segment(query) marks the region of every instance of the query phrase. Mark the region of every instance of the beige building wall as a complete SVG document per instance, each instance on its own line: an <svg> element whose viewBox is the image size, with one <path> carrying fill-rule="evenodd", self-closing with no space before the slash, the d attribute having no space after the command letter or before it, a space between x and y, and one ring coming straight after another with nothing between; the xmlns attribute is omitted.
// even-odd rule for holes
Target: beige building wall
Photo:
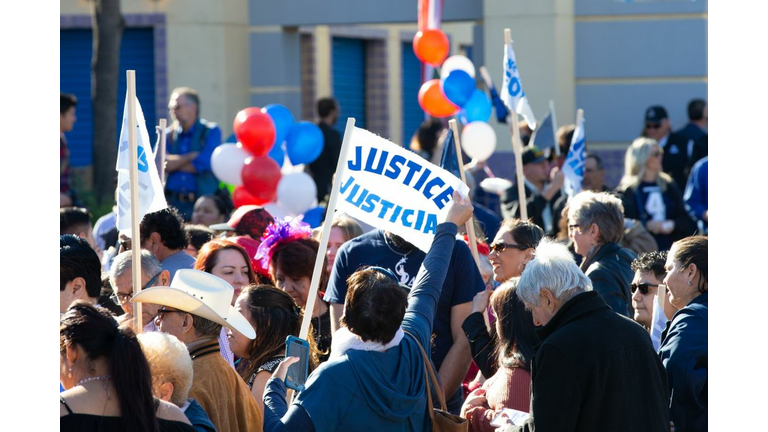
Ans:
<svg viewBox="0 0 768 432"><path fill-rule="evenodd" d="M485 63L498 90L502 83L502 65L505 27L511 29L514 50L524 90L538 121L545 113L550 99L554 101L558 126L575 122L574 10L572 0L538 0L534 2L521 0L484 0L484 31ZM497 135L497 149L511 151L510 131L506 125L491 121Z"/></svg>
<svg viewBox="0 0 768 432"><path fill-rule="evenodd" d="M200 93L202 117L219 123L225 138L232 133L233 121L237 111L249 105L248 0L209 1L205 0L121 0L121 11L124 15L158 13L166 16L167 87L169 92L176 86L191 86ZM60 15L90 15L94 3L84 0L60 0Z"/></svg>

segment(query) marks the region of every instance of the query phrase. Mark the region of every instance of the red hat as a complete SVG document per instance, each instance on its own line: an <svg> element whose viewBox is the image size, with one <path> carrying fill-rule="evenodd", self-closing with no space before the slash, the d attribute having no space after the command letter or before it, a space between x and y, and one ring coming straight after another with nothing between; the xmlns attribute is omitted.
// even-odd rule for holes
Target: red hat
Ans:
<svg viewBox="0 0 768 432"><path fill-rule="evenodd" d="M238 207L232 214L228 222L219 224L210 225L209 228L213 230L226 231L235 231L238 236L249 236L254 239L260 239L267 226L274 221L273 217L267 210L260 206L252 205Z"/></svg>

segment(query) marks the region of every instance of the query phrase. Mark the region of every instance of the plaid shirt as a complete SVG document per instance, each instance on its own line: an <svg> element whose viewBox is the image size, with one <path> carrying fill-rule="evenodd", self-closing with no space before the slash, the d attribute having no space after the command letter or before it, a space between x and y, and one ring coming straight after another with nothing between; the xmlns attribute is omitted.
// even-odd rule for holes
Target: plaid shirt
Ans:
<svg viewBox="0 0 768 432"><path fill-rule="evenodd" d="M69 165L70 152L66 143L63 133L60 138L60 193L70 193L70 163Z"/></svg>

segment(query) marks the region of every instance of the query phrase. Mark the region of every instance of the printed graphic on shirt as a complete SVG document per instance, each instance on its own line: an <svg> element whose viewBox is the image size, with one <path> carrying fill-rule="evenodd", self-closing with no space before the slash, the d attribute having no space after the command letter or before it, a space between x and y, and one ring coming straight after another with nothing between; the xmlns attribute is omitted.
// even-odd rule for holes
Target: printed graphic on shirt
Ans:
<svg viewBox="0 0 768 432"><path fill-rule="evenodd" d="M666 208L661 190L658 186L645 186L642 191L647 195L645 206L646 212L650 215L652 220L662 221L666 219Z"/></svg>

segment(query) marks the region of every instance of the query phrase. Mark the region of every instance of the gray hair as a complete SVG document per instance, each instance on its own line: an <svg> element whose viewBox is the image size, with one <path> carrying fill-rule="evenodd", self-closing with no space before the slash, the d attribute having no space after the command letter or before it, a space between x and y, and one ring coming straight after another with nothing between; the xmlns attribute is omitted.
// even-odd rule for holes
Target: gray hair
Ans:
<svg viewBox="0 0 768 432"><path fill-rule="evenodd" d="M596 224L600 230L598 244L603 244L613 242L617 243L621 240L624 230L624 210L623 205L620 199L609 193L605 192L596 193L592 191L584 191L573 197L569 204L569 219L582 227L587 227Z"/></svg>
<svg viewBox="0 0 768 432"><path fill-rule="evenodd" d="M153 389L167 382L172 383L174 388L170 401L180 408L186 403L193 379L193 365L186 346L173 335L160 332L145 332L137 335L143 352L150 366Z"/></svg>
<svg viewBox="0 0 768 432"><path fill-rule="evenodd" d="M217 337L221 333L222 325L207 319L191 313L192 312L187 312L193 316L193 327L197 335L205 337Z"/></svg>
<svg viewBox="0 0 768 432"><path fill-rule="evenodd" d="M564 245L545 237L539 244L535 251L535 258L527 263L520 279L517 290L518 297L528 303L538 306L540 302L540 293L542 289L548 289L559 300L564 302L569 300L578 294L593 290L591 281L579 268L569 250Z"/></svg>
<svg viewBox="0 0 768 432"><path fill-rule="evenodd" d="M114 291L116 288L116 279L121 276L124 272L128 271L130 272L132 268L132 251L129 250L121 253L115 257L111 267L109 276L110 284ZM163 270L159 261L153 253L142 249L141 252L141 270L143 275L155 276Z"/></svg>

